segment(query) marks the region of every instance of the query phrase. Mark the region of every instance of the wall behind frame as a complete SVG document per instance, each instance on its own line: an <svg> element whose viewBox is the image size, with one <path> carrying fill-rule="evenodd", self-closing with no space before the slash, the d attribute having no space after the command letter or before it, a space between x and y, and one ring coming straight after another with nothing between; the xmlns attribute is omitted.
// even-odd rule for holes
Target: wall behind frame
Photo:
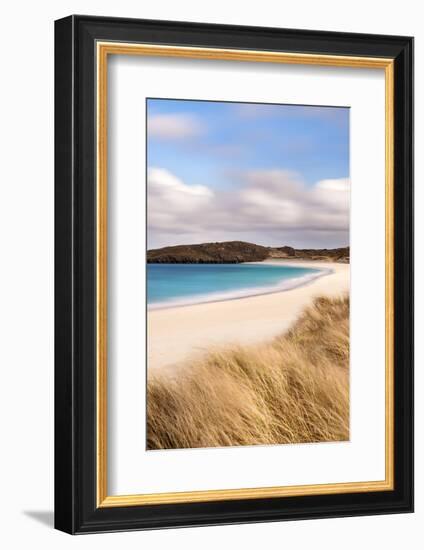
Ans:
<svg viewBox="0 0 424 550"><path fill-rule="evenodd" d="M3 451L0 455L1 519L0 541L7 548L17 548L35 544L46 549L90 548L94 549L154 547L159 548L255 548L266 545L333 550L380 546L388 550L406 547L413 550L421 547L424 512L424 474L419 465L424 463L424 400L416 399L416 513L408 515L339 519L298 522L72 537L52 530L53 481L53 138L53 20L73 13L181 20L356 32L412 35L416 37L416 98L424 97L424 33L419 2L406 0L401 3L387 0L384 4L358 0L347 9L332 0L300 0L295 3L279 3L269 0L253 3L223 0L201 4L193 0L157 0L153 3L141 3L128 0L55 1L47 0L35 3L18 0L3 7L2 50L2 85L0 89L0 135L2 155L0 166L0 231L1 253L0 288L0 361L3 377L0 387L0 411ZM424 248L424 217L420 215L419 206L424 204L424 190L417 184L416 251ZM416 101L416 151L424 149L423 102ZM416 327L418 337L424 330L424 293L416 286ZM424 364L423 338L417 337L416 365ZM416 255L416 281L424 280L424 259ZM416 182L424 180L424 161L417 155ZM424 372L417 367L416 391L424 387Z"/></svg>

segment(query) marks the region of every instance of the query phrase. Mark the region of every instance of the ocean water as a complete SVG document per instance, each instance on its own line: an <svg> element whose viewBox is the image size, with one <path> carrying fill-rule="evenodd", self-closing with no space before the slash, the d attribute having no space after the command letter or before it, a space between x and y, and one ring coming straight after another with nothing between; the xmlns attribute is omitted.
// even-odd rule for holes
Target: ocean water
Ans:
<svg viewBox="0 0 424 550"><path fill-rule="evenodd" d="M303 285L329 272L329 270L271 264L255 263L245 263L243 264L147 264L147 302L150 309L178 306L199 303L233 299L287 290Z"/></svg>

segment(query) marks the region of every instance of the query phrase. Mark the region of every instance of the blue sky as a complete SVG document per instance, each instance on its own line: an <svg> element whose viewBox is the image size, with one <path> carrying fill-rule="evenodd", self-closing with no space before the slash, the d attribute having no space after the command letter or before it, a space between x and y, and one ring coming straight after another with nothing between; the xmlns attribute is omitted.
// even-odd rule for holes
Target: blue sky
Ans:
<svg viewBox="0 0 424 550"><path fill-rule="evenodd" d="M297 246L346 245L348 238L349 134L349 108L215 102L203 101L147 99L147 136L149 240L150 247L218 240L246 240L269 245L290 244ZM205 221L206 209L219 209L230 218L236 216L237 222L232 224L214 213ZM173 196L175 212L165 194L165 189ZM269 224L261 215L275 221ZM313 210L314 223L309 214ZM325 213L328 209L327 227ZM273 213L273 202L277 205Z"/></svg>

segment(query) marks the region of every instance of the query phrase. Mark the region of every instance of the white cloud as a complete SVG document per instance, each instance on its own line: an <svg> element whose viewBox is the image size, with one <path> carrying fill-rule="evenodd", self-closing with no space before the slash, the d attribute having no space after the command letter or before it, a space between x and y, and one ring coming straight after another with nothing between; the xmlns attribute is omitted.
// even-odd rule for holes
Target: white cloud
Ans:
<svg viewBox="0 0 424 550"><path fill-rule="evenodd" d="M213 196L213 192L206 186L200 185L195 185L191 186L187 185L180 179L167 170L159 168L151 168L148 175L149 181L149 189L156 190L163 190L167 193L174 193L176 198L180 198L186 195L194 197L209 197Z"/></svg>
<svg viewBox="0 0 424 550"><path fill-rule="evenodd" d="M149 115L147 122L148 133L149 137L153 137L161 139L167 139L171 140L195 137L203 134L204 128L200 121L192 115L180 113L182 114L167 114Z"/></svg>
<svg viewBox="0 0 424 550"><path fill-rule="evenodd" d="M149 238L153 246L225 240L248 240L262 244L295 244L299 246L334 246L345 245L348 241L350 180L346 179L333 179L321 180L311 187L304 184L297 174L282 170L251 171L241 175L240 185L233 190L216 192L204 185L188 185L168 171L160 168L151 168L148 174L148 212Z"/></svg>
<svg viewBox="0 0 424 550"><path fill-rule="evenodd" d="M148 219L149 227L161 231L178 233L187 228L187 222L189 229L194 220L209 204L213 199L213 193L207 186L199 185L195 185L189 186L177 177L167 170L159 168L150 168L148 172Z"/></svg>

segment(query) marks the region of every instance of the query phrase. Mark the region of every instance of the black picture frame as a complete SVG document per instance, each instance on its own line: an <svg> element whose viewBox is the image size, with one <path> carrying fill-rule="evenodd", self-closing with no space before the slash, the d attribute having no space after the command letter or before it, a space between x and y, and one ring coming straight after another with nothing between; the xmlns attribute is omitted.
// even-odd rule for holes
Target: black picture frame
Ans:
<svg viewBox="0 0 424 550"><path fill-rule="evenodd" d="M55 528L72 534L161 528L397 513L413 511L413 39L409 37L360 34L127 19L73 15L55 22ZM98 40L291 52L332 55L389 58L394 60L394 412L394 490L386 491L206 502L99 508L96 503L96 161L95 44Z"/></svg>

